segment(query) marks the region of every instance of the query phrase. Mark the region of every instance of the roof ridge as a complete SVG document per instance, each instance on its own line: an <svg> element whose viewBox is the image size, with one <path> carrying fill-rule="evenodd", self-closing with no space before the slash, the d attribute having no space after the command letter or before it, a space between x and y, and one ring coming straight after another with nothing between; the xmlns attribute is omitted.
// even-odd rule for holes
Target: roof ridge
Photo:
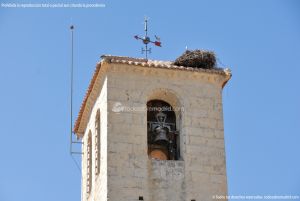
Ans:
<svg viewBox="0 0 300 201"><path fill-rule="evenodd" d="M101 58L105 60L109 60L114 59L118 60L118 59L130 61L143 62L145 62L152 61L144 58L137 58L125 56L108 55L101 55Z"/></svg>
<svg viewBox="0 0 300 201"><path fill-rule="evenodd" d="M143 58L138 58L125 56L107 55L102 55L101 57L104 61L108 61L109 63L114 62L119 63L138 62L140 63L138 64L145 63L147 64L145 65L154 65L156 66L162 64L160 65L164 65L170 68L170 67L176 69L187 69L195 71L210 72L214 72L219 71L224 72L231 73L229 69L227 68L215 67L210 69L198 68L193 67L179 66L174 64L174 61L156 60L151 60Z"/></svg>
<svg viewBox="0 0 300 201"><path fill-rule="evenodd" d="M174 61L152 60L151 60L143 58L137 58L125 56L104 55L103 55L101 57L103 61L106 61L110 63L120 63L132 65L141 65L145 67L159 67L169 69L185 70L199 72L204 72L222 74L231 74L230 70L227 68L223 68L215 67L210 69L198 68L193 67L179 66L174 64Z"/></svg>

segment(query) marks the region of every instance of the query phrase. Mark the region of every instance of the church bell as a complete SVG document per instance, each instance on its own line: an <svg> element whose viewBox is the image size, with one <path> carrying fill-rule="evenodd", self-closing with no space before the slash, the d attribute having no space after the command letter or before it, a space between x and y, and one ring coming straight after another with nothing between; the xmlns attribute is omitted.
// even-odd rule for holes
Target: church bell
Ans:
<svg viewBox="0 0 300 201"><path fill-rule="evenodd" d="M154 138L154 143L159 144L165 144L169 143L169 140L167 136L168 134L168 128L159 126L159 128L158 126L155 130L156 134L155 140Z"/></svg>

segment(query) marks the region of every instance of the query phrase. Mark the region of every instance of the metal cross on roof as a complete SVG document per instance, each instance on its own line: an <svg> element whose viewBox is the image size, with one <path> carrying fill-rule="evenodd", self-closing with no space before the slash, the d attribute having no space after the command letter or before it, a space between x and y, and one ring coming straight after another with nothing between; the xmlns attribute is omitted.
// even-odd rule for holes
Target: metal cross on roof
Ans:
<svg viewBox="0 0 300 201"><path fill-rule="evenodd" d="M151 48L148 48L148 44L151 43L152 43L156 46L161 47L160 37L159 39L159 37L155 35L155 39L157 40L153 41L152 41L148 35L148 19L146 16L144 21L145 29L144 27L145 35L146 36L141 37L137 35L134 36L135 39L140 40L142 41L145 46L145 48L142 48L142 55L145 51L146 59L148 59L148 52L150 55L151 51Z"/></svg>

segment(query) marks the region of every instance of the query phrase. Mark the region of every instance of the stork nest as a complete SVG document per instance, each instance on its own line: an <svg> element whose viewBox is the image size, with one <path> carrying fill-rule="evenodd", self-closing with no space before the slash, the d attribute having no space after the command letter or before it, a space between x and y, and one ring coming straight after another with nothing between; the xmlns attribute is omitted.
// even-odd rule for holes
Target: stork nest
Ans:
<svg viewBox="0 0 300 201"><path fill-rule="evenodd" d="M191 50L186 50L182 55L175 60L174 65L181 66L198 68L211 69L215 67L216 63L216 57L214 51L198 50L189 51Z"/></svg>

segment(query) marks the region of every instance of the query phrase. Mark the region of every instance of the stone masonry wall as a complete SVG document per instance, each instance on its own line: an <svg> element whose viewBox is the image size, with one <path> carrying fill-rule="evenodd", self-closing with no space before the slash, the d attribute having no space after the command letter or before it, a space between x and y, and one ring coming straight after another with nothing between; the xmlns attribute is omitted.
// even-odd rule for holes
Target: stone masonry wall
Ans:
<svg viewBox="0 0 300 201"><path fill-rule="evenodd" d="M98 80L99 82L101 81L101 87L102 88L98 89L99 93L94 95L98 97L97 98L90 116L86 131L82 140L83 143L82 148L83 153L82 160L82 196L81 201L107 201L107 132L107 79L102 80ZM101 151L100 166L100 172L97 176L95 173L95 121L97 112L100 108L100 138L101 148L100 153ZM91 132L92 136L92 184L92 189L90 193L87 193L86 189L87 185L86 180L87 182L87 152L86 154L87 147L88 133Z"/></svg>
<svg viewBox="0 0 300 201"><path fill-rule="evenodd" d="M206 201L213 200L212 195L226 195L227 191L222 109L222 80L221 75L198 73L174 70L146 68L117 64L110 64L107 76L107 195L109 201L131 201L136 200L142 195L145 201L189 201L193 199L200 201ZM176 112L177 123L180 132L181 156L180 161L158 161L149 159L147 155L147 112L141 109L146 106L148 100L156 98L169 102L173 107L182 107L184 111ZM105 200L102 196L96 197L95 201ZM98 194L103 192L97 190Z"/></svg>

